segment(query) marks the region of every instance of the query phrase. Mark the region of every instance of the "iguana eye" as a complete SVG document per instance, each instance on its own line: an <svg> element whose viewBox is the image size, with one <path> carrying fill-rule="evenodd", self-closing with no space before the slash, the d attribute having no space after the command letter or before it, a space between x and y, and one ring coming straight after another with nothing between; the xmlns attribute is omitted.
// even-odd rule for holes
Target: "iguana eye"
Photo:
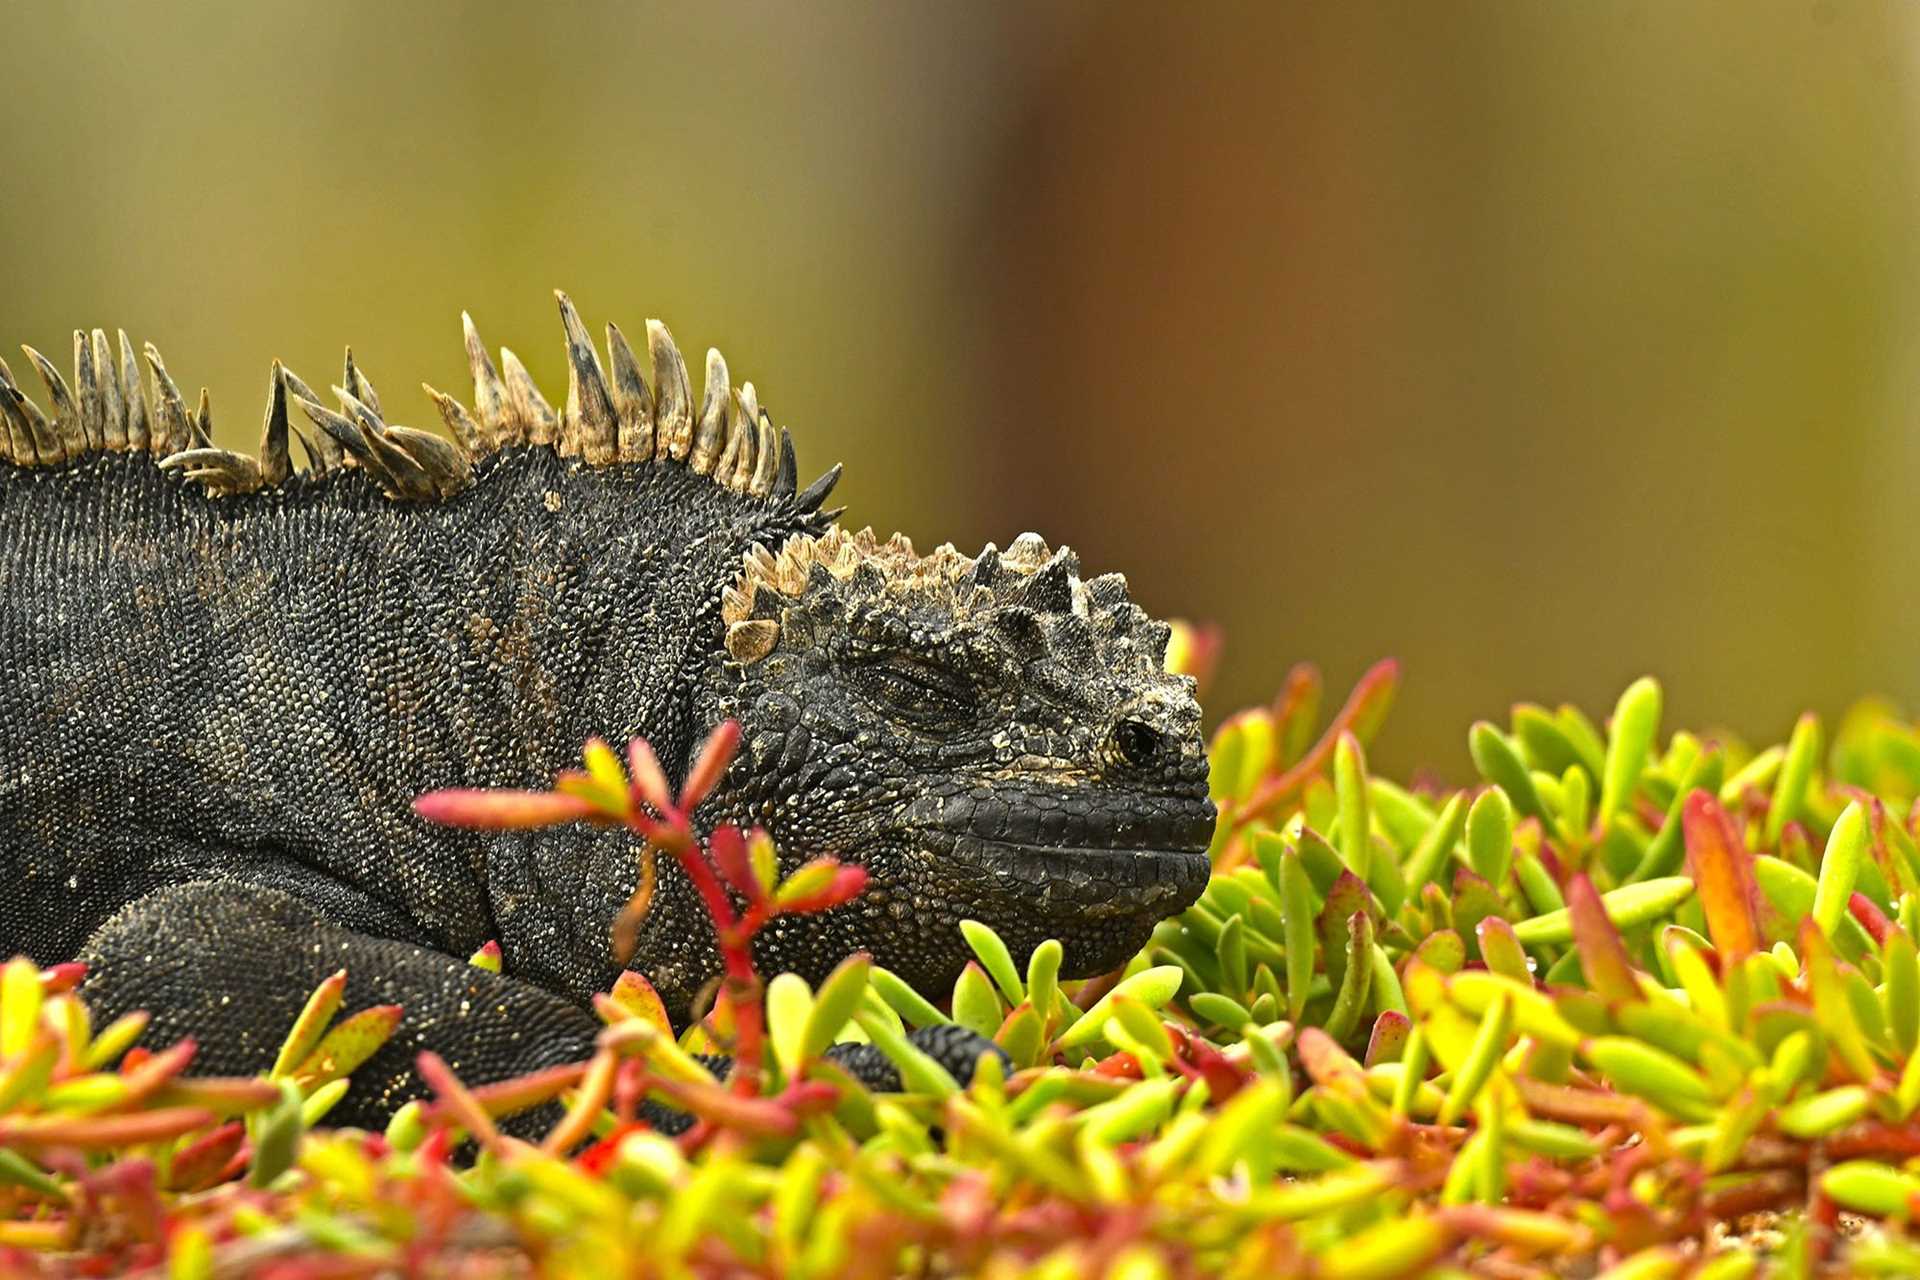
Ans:
<svg viewBox="0 0 1920 1280"><path fill-rule="evenodd" d="M868 697L902 719L924 728L945 728L964 722L977 712L977 694L972 682L965 675L909 656L896 654L877 657L855 667L855 682Z"/></svg>

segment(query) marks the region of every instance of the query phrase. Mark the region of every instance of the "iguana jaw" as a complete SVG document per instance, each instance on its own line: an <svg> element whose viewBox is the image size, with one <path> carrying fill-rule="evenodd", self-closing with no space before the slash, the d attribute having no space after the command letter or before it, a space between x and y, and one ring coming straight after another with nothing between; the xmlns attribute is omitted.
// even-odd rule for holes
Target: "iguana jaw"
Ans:
<svg viewBox="0 0 1920 1280"><path fill-rule="evenodd" d="M1209 866L1204 849L1185 849L1031 845L989 840L966 834L930 832L920 835L930 855L972 868L988 884L1001 879L1042 885L1049 906L1068 906L1088 920L1150 915L1155 919L1177 913L1195 901L1206 884ZM1031 912L1036 904L1028 897L1023 903Z"/></svg>
<svg viewBox="0 0 1920 1280"><path fill-rule="evenodd" d="M1059 923L1070 928L1074 918L1109 919L1133 915L1157 918L1184 910L1204 888L1210 870L1206 852L1214 828L1215 808L1203 795L1180 796L1084 794L1082 789L1048 787L1010 795L1005 787L982 799L978 794L911 807L906 838L935 858L975 873L985 891L1011 894L1032 914L1073 913Z"/></svg>
<svg viewBox="0 0 1920 1280"><path fill-rule="evenodd" d="M1206 852L1214 823L1213 806L1203 797L1132 797L1129 803L1087 805L1082 798L1054 793L1038 804L1031 795L961 816L962 822L909 828L898 837L919 856L903 860L943 887L944 896L967 903L964 915L992 925L1021 956L1047 938L1058 938L1067 947L1063 974L1086 977L1121 964L1143 945L1157 921L1188 908L1204 890L1211 867ZM922 980L943 987L955 974L925 973ZM1083 809L1083 814L1066 814L1062 801Z"/></svg>

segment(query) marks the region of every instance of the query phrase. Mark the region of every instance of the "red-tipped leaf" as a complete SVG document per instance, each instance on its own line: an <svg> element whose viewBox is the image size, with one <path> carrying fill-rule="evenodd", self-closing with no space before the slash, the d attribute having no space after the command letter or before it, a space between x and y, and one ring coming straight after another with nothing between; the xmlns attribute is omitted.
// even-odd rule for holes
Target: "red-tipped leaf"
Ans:
<svg viewBox="0 0 1920 1280"><path fill-rule="evenodd" d="M192 1107L163 1107L124 1115L39 1118L0 1121L0 1145L25 1147L72 1146L87 1148L109 1148L167 1140L214 1124L217 1118L207 1109Z"/></svg>
<svg viewBox="0 0 1920 1280"><path fill-rule="evenodd" d="M1640 994L1624 942L1602 903L1598 892L1585 872L1577 872L1568 877L1565 893L1575 943L1588 986L1606 1000L1637 1000Z"/></svg>
<svg viewBox="0 0 1920 1280"><path fill-rule="evenodd" d="M1848 904L1848 911L1868 933L1877 945L1884 946L1887 940L1897 927L1877 904L1860 892L1856 891L1851 894Z"/></svg>
<svg viewBox="0 0 1920 1280"><path fill-rule="evenodd" d="M136 1067L123 1073L122 1078L126 1086L126 1092L120 1106L129 1107L142 1102L172 1080L190 1063L196 1052L196 1042L191 1038L185 1038L168 1047L150 1054Z"/></svg>
<svg viewBox="0 0 1920 1280"><path fill-rule="evenodd" d="M739 1095L719 1086L662 1080L654 1082L658 1092L667 1096L675 1106L717 1126L746 1136L760 1138L784 1138L792 1135L798 1128L800 1118L780 1099Z"/></svg>
<svg viewBox="0 0 1920 1280"><path fill-rule="evenodd" d="M234 1121L219 1127L189 1143L172 1158L168 1185L169 1190L185 1192L203 1190L219 1182L245 1141L245 1127L240 1121Z"/></svg>
<svg viewBox="0 0 1920 1280"><path fill-rule="evenodd" d="M738 721L728 718L712 730L690 770L681 791L680 803L683 810L690 813L707 797L718 784L739 746L742 730Z"/></svg>
<svg viewBox="0 0 1920 1280"><path fill-rule="evenodd" d="M478 1143L489 1146L499 1138L498 1130L486 1110L439 1056L431 1051L423 1051L416 1057L416 1069L421 1078L438 1097L442 1113L465 1130Z"/></svg>
<svg viewBox="0 0 1920 1280"><path fill-rule="evenodd" d="M622 1018L638 1018L651 1024L664 1035L671 1037L673 1033L671 1023L664 1007L664 1003L651 983L642 974L629 970L621 973L609 993L609 1005Z"/></svg>
<svg viewBox="0 0 1920 1280"><path fill-rule="evenodd" d="M1363 1060L1365 1066L1370 1067L1384 1062L1399 1062L1411 1030L1411 1022L1407 1015L1394 1010L1386 1010L1377 1015Z"/></svg>
<svg viewBox="0 0 1920 1280"><path fill-rule="evenodd" d="M579 1145L591 1135L593 1125L611 1099L619 1060L611 1050L601 1049L590 1061L579 1083L576 1095L561 1121L550 1130L540 1144L543 1151L550 1155L562 1155Z"/></svg>
<svg viewBox="0 0 1920 1280"><path fill-rule="evenodd" d="M818 859L801 868L783 884L776 898L779 911L784 914L802 914L824 911L847 903L864 891L868 877L864 869L857 866L843 866L831 859Z"/></svg>
<svg viewBox="0 0 1920 1280"><path fill-rule="evenodd" d="M312 1088L351 1074L387 1041L403 1017L403 1007L397 1004L382 1004L361 1010L332 1027L314 1049L293 1070L294 1077L305 1086Z"/></svg>
<svg viewBox="0 0 1920 1280"><path fill-rule="evenodd" d="M1733 823L1709 791L1696 789L1688 796L1683 809L1683 825L1689 870L1695 881L1711 939L1724 959L1735 964L1762 947L1758 908L1759 896L1753 874L1752 859Z"/></svg>
<svg viewBox="0 0 1920 1280"><path fill-rule="evenodd" d="M664 772L649 743L637 736L628 742L628 760L634 793L657 813L665 815L672 805L671 790Z"/></svg>
<svg viewBox="0 0 1920 1280"><path fill-rule="evenodd" d="M445 825L480 830L526 830L561 825L595 816L595 806L584 797L555 792L450 788L427 793L415 799L413 808L422 818Z"/></svg>
<svg viewBox="0 0 1920 1280"><path fill-rule="evenodd" d="M749 902L758 902L763 896L760 881L754 870L745 838L737 827L729 824L715 828L709 839L709 851L716 866L729 886Z"/></svg>
<svg viewBox="0 0 1920 1280"><path fill-rule="evenodd" d="M76 962L64 962L51 965L42 971L40 976L44 994L52 995L72 990L83 980L87 972L87 964Z"/></svg>
<svg viewBox="0 0 1920 1280"><path fill-rule="evenodd" d="M551 1067L506 1080L475 1087L470 1092L473 1099L490 1117L510 1116L553 1100L578 1083L586 1071L587 1063L581 1062Z"/></svg>

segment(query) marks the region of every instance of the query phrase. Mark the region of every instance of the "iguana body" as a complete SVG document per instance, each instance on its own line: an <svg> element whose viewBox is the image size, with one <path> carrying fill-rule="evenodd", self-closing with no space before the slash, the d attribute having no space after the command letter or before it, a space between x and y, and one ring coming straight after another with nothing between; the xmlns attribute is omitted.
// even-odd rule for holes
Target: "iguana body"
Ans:
<svg viewBox="0 0 1920 1280"><path fill-rule="evenodd" d="M744 749L701 817L767 826L789 865L826 852L865 864L873 886L857 903L767 936L763 961L817 976L859 946L929 990L950 981L966 957L956 921L982 917L1020 946L1062 935L1074 973L1114 965L1202 888L1211 815L1190 687L1157 669L1166 633L1131 606L1117 577L1081 584L1073 560L1028 540L975 560L842 534L819 509L836 473L800 492L790 445L712 352L700 405L665 328L650 325L651 386L615 330L609 375L563 297L573 375L565 411L552 412L509 352L500 377L469 326L476 410L434 393L457 442L385 424L372 388L349 361L336 415L276 364L260 458L215 451L150 349L151 404L123 335L117 362L103 335L77 335L73 385L37 357L53 413L38 411L0 365L6 453L0 464L0 874L0 952L89 962L86 993L101 1014L150 1009L156 1041L195 1036L200 1071L262 1070L314 983L344 965L350 1004L403 1004L401 1031L359 1073L341 1118L374 1123L417 1089L410 1063L426 1047L478 1082L585 1056L598 1026L586 1003L618 973L608 930L638 875L630 837L586 828L499 834L436 829L412 814L411 799L438 786L542 786L593 735L647 737L675 776L708 728L730 715L744 724ZM666 876L633 957L682 1017L716 967L708 928L685 884ZM317 426L309 470L290 467L290 400ZM489 938L502 944L503 976L464 963Z"/></svg>

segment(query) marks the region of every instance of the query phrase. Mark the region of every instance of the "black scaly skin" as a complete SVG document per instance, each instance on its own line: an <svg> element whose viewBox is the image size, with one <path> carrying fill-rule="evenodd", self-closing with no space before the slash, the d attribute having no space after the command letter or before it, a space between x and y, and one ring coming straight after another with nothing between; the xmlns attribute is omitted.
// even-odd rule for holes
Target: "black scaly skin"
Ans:
<svg viewBox="0 0 1920 1280"><path fill-rule="evenodd" d="M245 1074L264 1070L313 986L338 967L348 969L347 1009L391 1001L406 1008L397 1034L359 1072L335 1119L372 1125L420 1090L411 1062L431 1048L474 1084L588 1056L598 1025L588 1001L618 975L608 929L637 882L636 849L626 834L579 827L530 833L471 833L428 825L409 808L419 793L444 786L544 786L590 735L647 737L675 778L713 723L734 714L747 730L742 752L700 819L765 824L789 867L826 852L866 865L873 887L848 908L776 923L758 958L817 980L857 946L935 995L965 964L958 919L986 919L1020 952L1048 935L1064 939L1070 976L1118 964L1203 888L1212 819L1190 688L1157 670L1165 629L1146 623L1144 646L1082 638L1065 585L1034 572L1031 606L970 616L906 592L889 605L885 571L817 579L793 598L763 590L756 610L785 618L771 656L730 658L721 603L750 550L811 543L830 523L790 479L757 496L718 484L670 458L585 465L539 443L477 452L470 485L435 501L394 501L365 469L331 470L218 497L162 469L148 453L90 449L53 464L0 463L0 953L90 965L83 992L100 1017L151 1010L150 1044L197 1039L196 1072ZM667 865L636 956L681 1020L717 969L708 924L684 881ZM941 1032L919 1038L963 1078L983 1043ZM504 975L473 968L464 958L491 938L502 944ZM872 1084L896 1083L871 1053L850 1058Z"/></svg>

